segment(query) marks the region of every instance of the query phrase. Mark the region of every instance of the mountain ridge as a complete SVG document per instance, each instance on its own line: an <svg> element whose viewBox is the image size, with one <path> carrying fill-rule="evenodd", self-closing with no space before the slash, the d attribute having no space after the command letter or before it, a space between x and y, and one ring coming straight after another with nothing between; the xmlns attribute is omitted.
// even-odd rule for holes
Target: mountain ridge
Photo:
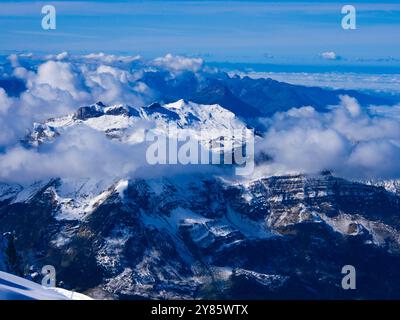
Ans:
<svg viewBox="0 0 400 320"><path fill-rule="evenodd" d="M292 289L294 297L314 297L306 288L319 286L311 274L308 285L301 284L293 270L299 269L306 273L312 270L301 258L299 266L292 260L292 253L307 242L313 248L306 251L323 264L338 264L335 259L318 255L323 246L339 246L334 251L345 255L341 259L351 259L351 249L356 245L362 253L371 252L384 261L400 258L399 208L400 198L382 187L368 186L325 175L309 177L299 175L261 179L243 185L233 184L199 176L188 179L176 178L145 180L120 181L87 197L85 201L93 207L83 215L69 215L63 210L64 197L60 197L65 183L59 179L37 186L36 192L26 199L17 196L0 206L1 233L11 228L16 234L16 247L23 257L32 256L32 252L46 252L43 257L26 261L32 274L40 265L40 261L55 265L60 279L71 289L77 289L96 298L106 297L123 298L133 297L152 298L207 298L203 291L215 286L215 278L220 279L222 291L212 293L219 297L243 297L264 298L283 295ZM258 296L247 291L236 292L244 284L255 283L262 295ZM336 272L330 271L324 276L328 279L324 286L335 286L332 282L340 280L340 269ZM375 297L383 292L364 289L354 295L360 297ZM82 268L91 275L83 284L80 279ZM29 220L19 218L29 213L36 222L27 226ZM344 297L335 288L332 294L324 297ZM323 239L321 244L311 243L314 235ZM287 253L273 249L276 245L286 247ZM260 260L261 248L269 248L262 256L267 260ZM376 266L362 258L369 267L376 271ZM388 291L384 296L396 296L394 292ZM287 263L295 269L283 267L282 263ZM295 248L288 249L288 242ZM33 227L35 232L26 232ZM31 243L29 250L25 243Z"/></svg>

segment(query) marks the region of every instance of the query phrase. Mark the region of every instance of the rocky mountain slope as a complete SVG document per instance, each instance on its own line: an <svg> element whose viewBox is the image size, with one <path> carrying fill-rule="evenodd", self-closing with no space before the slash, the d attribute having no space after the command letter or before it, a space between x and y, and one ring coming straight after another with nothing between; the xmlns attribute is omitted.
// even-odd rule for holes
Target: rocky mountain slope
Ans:
<svg viewBox="0 0 400 320"><path fill-rule="evenodd" d="M54 265L57 271L57 279L63 282L65 287L98 298L323 298L339 297L380 298L398 297L400 250L399 218L400 198L384 188L349 182L329 175L315 177L297 176L274 177L253 181L247 184L233 184L212 178L199 176L152 180L118 181L107 189L95 188L91 181L74 182L75 193L70 192L71 182L56 179L35 185L28 190L15 188L4 197L0 207L0 231L4 233L12 231L15 237L15 247L19 258L14 270L21 270L25 276L36 274L44 264ZM340 286L342 265L353 264L358 270L358 289L353 292L343 291Z"/></svg>

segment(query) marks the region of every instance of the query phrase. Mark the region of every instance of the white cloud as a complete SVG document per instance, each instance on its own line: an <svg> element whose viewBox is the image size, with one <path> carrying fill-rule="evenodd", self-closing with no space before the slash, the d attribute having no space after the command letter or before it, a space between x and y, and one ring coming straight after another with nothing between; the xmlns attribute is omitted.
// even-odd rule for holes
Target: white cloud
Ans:
<svg viewBox="0 0 400 320"><path fill-rule="evenodd" d="M200 58L190 58L179 56L174 56L168 53L165 57L156 58L153 62L154 66L159 66L167 69L173 71L177 72L186 70L195 72L199 71L203 64L203 60Z"/></svg>
<svg viewBox="0 0 400 320"><path fill-rule="evenodd" d="M392 117L381 116L376 118L366 110L362 110L355 99L347 96L341 96L341 105L334 107L329 113L318 113L311 107L305 107L297 109L292 109L284 113L278 113L271 119L267 120L268 130L263 140L257 145L256 149L272 156L273 160L266 169L269 174L288 172L318 173L324 170L331 170L340 175L353 178L400 178L400 122ZM380 107L390 109L393 107Z"/></svg>
<svg viewBox="0 0 400 320"><path fill-rule="evenodd" d="M12 66L13 68L14 66L14 68L19 66L18 56L16 54L12 54L7 57L7 58L10 62Z"/></svg>
<svg viewBox="0 0 400 320"><path fill-rule="evenodd" d="M84 60L85 59L93 60L106 63L114 63L119 62L128 63L136 61L140 59L140 55L132 56L127 56L109 55L102 52L98 53L93 53L86 55L83 56Z"/></svg>
<svg viewBox="0 0 400 320"><path fill-rule="evenodd" d="M324 59L329 60L335 60L339 59L339 57L335 52L331 51L329 51L321 53L321 57Z"/></svg>
<svg viewBox="0 0 400 320"><path fill-rule="evenodd" d="M146 165L144 160L141 156L145 151L139 144L134 147L112 140L107 139L104 134L98 132L85 126L81 126L68 131L53 143L46 151L42 151L34 149L26 149L20 146L15 147L10 149L7 153L0 155L0 179L4 181L12 180L21 183L28 183L37 180L55 177L68 178L72 178L91 177L101 179L120 177L127 177L142 165Z"/></svg>
<svg viewBox="0 0 400 320"><path fill-rule="evenodd" d="M68 58L69 56L68 52L65 51L58 54L55 54L47 55L45 58L49 60L55 59L56 60L64 60Z"/></svg>
<svg viewBox="0 0 400 320"><path fill-rule="evenodd" d="M6 113L11 105L11 100L8 96L4 89L0 87L0 114L5 113Z"/></svg>
<svg viewBox="0 0 400 320"><path fill-rule="evenodd" d="M352 97L350 97L346 95L342 95L341 97L340 95L341 102L342 104L350 114L352 117L356 117L360 115L361 113L361 108L356 99Z"/></svg>
<svg viewBox="0 0 400 320"><path fill-rule="evenodd" d="M76 76L71 69L71 65L69 63L61 62L49 61L39 66L36 79L34 80L36 84L46 84L55 89L58 89L69 92L75 99L81 99L85 97L85 93L80 91L78 88L78 80Z"/></svg>
<svg viewBox="0 0 400 320"><path fill-rule="evenodd" d="M357 168L359 172L369 175L372 172L375 176L372 178L389 177L399 178L400 174L400 145L394 141L388 140L375 140L371 141L365 141L361 142L355 147L348 160L349 168Z"/></svg>

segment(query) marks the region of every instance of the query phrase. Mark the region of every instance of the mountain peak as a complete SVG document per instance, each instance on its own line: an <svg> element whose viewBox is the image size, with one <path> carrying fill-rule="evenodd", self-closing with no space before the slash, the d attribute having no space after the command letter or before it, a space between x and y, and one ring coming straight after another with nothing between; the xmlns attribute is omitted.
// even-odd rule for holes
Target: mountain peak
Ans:
<svg viewBox="0 0 400 320"><path fill-rule="evenodd" d="M168 126L175 123L180 130L186 129L190 129L196 132L207 132L207 139L211 140L221 136L221 130L247 129L247 125L234 115L235 114L217 104L210 105L200 104L182 99L175 102L162 105L158 101L146 106L138 109L125 105L119 104L108 106L100 102L87 106L80 107L75 113L61 117L50 119L42 123L35 124L33 130L28 136L26 140L30 146L37 146L45 142L51 142L65 130L78 124L83 124L95 130L103 132L111 139L116 139L127 142L131 141L130 136L135 134L136 130L138 130L136 124L140 121L146 121L155 123L157 128L162 130L168 136Z"/></svg>
<svg viewBox="0 0 400 320"><path fill-rule="evenodd" d="M188 101L184 99L181 99L177 101L172 103L167 104L164 106L170 109L180 109L187 105L188 105L189 102Z"/></svg>
<svg viewBox="0 0 400 320"><path fill-rule="evenodd" d="M74 114L74 119L84 121L88 119L102 116L104 113L103 109L104 109L103 105L100 105L96 103L96 104L88 106L80 107Z"/></svg>

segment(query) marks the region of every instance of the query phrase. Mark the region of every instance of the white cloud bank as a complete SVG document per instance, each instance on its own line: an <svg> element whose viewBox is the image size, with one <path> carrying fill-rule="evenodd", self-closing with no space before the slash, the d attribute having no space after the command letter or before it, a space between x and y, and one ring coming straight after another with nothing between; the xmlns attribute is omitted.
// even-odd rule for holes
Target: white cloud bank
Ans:
<svg viewBox="0 0 400 320"><path fill-rule="evenodd" d="M157 58L153 61L153 65L162 67L168 70L177 72L182 71L189 71L196 72L200 70L203 65L203 60L200 58L190 58L179 56L175 56L168 54L164 57Z"/></svg>
<svg viewBox="0 0 400 320"><path fill-rule="evenodd" d="M27 183L43 179L48 179L56 177L71 178L93 177L99 179L107 179L119 177L126 177L140 167L146 165L143 155L146 149L144 145L136 145L134 146L126 145L117 141L107 139L104 134L85 126L79 126L71 130L67 131L54 142L51 146L47 146L44 150L28 149L21 146L17 146L9 149L6 153L0 155L0 179L7 181L15 181L21 183Z"/></svg>
<svg viewBox="0 0 400 320"><path fill-rule="evenodd" d="M100 100L107 104L124 103L135 106L141 106L154 101L152 89L139 81L144 70L157 68L175 73L184 71L197 72L203 67L203 60L168 55L146 63L136 56L121 56L98 54L76 57L63 53L28 64L19 61L20 57L14 55L9 58L11 67L10 74L25 81L27 88L19 97L10 97L0 88L0 180L14 181L36 180L53 177L72 177L93 176L97 177L124 176L146 166L144 145L138 145L134 147L106 139L104 135L87 128L79 127L56 139L55 143L37 150L33 149L28 150L18 146L18 142L32 126L33 122L72 113L80 107ZM322 170L331 170L339 175L354 178L400 178L400 106L390 107L376 106L364 111L354 98L342 96L340 105L332 108L330 112L320 113L310 106L279 113L272 118L263 120L268 128L264 138L256 145L257 150L270 155L273 160L258 169L264 174L283 174L291 172L318 173ZM140 169L142 173L153 171ZM33 59L29 56L23 59Z"/></svg>
<svg viewBox="0 0 400 320"><path fill-rule="evenodd" d="M399 111L399 107L379 107L380 116L373 116L370 111L362 109L354 98L347 96L341 96L341 104L332 108L329 113L320 113L311 107L292 109L284 113L278 113L271 119L266 120L268 130L264 138L257 146L257 151L262 151L272 157L273 161L263 167L264 173L271 174L294 172L319 173L324 170L330 170L341 176L359 179L377 179L400 178L400 122L392 114L394 108Z"/></svg>

